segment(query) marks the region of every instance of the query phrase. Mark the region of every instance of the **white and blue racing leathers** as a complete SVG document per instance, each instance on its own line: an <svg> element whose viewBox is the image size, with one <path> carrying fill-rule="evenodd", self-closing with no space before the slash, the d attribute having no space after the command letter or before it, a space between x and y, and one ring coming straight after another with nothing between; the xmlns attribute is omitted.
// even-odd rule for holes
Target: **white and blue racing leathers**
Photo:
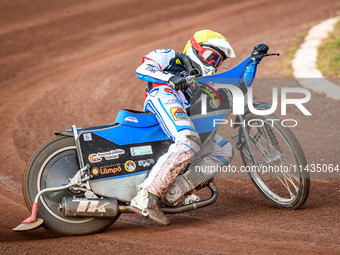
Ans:
<svg viewBox="0 0 340 255"><path fill-rule="evenodd" d="M154 113L163 130L174 142L169 148L168 152L161 156L152 169L149 175L140 186L158 197L163 198L167 190L173 183L180 172L184 170L194 156L200 149L200 138L192 122L188 116L185 109L189 107L189 103L182 91L175 91L167 84L169 80L174 74L169 67L175 63L182 65L176 58L177 55L175 51L170 49L159 49L151 52L143 58L143 64L136 69L138 79L147 81L153 84L152 89L147 93L144 105L144 111L150 112ZM214 147L212 152L209 156L217 163L224 164L229 164L233 156L232 147L228 142L220 136L216 134L214 142ZM185 69L183 66L183 73L185 76ZM178 68L176 74L178 76Z"/></svg>

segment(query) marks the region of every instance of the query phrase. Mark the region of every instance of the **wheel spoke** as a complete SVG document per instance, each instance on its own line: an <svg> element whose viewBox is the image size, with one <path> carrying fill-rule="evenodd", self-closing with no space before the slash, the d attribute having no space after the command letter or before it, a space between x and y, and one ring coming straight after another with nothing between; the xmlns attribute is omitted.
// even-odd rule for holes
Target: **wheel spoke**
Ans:
<svg viewBox="0 0 340 255"><path fill-rule="evenodd" d="M298 185L297 187L295 183L292 179L292 177L290 173L285 173L283 170L282 175L284 176L285 180L288 180L290 184L294 187L296 192L298 192ZM299 179L298 179L293 176L294 179L298 182L299 182Z"/></svg>
<svg viewBox="0 0 340 255"><path fill-rule="evenodd" d="M265 143L267 146L267 147L271 152L273 156L274 152L273 154L274 151L273 148L270 142L270 140L268 136L266 131L262 125L259 129L262 134L264 138Z"/></svg>
<svg viewBox="0 0 340 255"><path fill-rule="evenodd" d="M296 197L295 196L291 191L289 187L289 184L287 182L287 178L284 178L284 181L282 180L276 172L273 173L277 176L278 179L286 189L290 195L291 200L292 199Z"/></svg>
<svg viewBox="0 0 340 255"><path fill-rule="evenodd" d="M268 136L265 134L262 135L264 141L268 149L265 149L258 141L259 137L258 139L254 138L258 135L256 134L254 137L250 135L250 138L254 145L265 158L268 164L274 161L273 158L274 158L278 155L281 155L277 152L275 156L275 150L271 145ZM265 132L264 128L263 131L264 132ZM259 130L258 134L260 132ZM261 126L260 128L262 128ZM268 151L269 150L271 151Z"/></svg>

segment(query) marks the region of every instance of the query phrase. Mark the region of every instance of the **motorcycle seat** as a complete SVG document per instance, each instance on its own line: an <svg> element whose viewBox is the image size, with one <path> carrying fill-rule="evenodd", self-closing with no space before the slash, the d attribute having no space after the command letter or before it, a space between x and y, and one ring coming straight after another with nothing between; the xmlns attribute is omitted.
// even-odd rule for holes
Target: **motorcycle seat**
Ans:
<svg viewBox="0 0 340 255"><path fill-rule="evenodd" d="M139 127L143 128L147 127L151 127L159 124L158 121L153 113L133 110L127 109L121 109L116 117L115 124L120 124L133 127Z"/></svg>

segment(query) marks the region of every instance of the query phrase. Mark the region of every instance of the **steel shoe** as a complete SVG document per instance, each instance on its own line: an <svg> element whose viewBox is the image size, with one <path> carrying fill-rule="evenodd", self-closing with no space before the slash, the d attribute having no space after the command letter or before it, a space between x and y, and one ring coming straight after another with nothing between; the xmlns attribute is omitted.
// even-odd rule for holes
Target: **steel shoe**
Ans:
<svg viewBox="0 0 340 255"><path fill-rule="evenodd" d="M137 194L137 196L132 199L130 205L131 210L136 213L145 217L149 217L150 219L158 224L163 225L168 225L171 223L170 222L161 210L159 206L159 198L151 193L148 193L145 189L141 189Z"/></svg>

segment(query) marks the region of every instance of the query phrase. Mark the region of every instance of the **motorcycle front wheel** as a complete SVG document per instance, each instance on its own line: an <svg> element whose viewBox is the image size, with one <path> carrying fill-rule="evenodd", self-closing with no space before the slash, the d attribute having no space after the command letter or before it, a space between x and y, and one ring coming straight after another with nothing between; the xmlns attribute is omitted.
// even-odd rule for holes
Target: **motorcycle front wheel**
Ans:
<svg viewBox="0 0 340 255"><path fill-rule="evenodd" d="M239 135L243 141L243 145L240 151L243 162L248 173L252 181L264 197L277 207L288 209L298 209L305 203L308 197L310 186L309 172L305 170L307 163L302 149L296 138L289 128L283 125L280 119L274 115L261 116L249 113L244 116L250 140L250 149L245 142L245 136L241 128L239 130ZM251 159L251 154L254 154L255 164Z"/></svg>
<svg viewBox="0 0 340 255"><path fill-rule="evenodd" d="M26 167L23 180L23 191L24 197L27 207L31 210L36 195L43 189L48 188L61 186L66 183L76 174L79 169L79 165L75 143L73 137L58 136L40 147L31 158ZM39 198L38 216L44 220L43 226L47 229L58 234L67 235L84 235L96 233L102 231L112 225L118 217L113 219L93 218L71 217L65 217L59 208L63 197L84 197L84 193L70 189L45 193Z"/></svg>

